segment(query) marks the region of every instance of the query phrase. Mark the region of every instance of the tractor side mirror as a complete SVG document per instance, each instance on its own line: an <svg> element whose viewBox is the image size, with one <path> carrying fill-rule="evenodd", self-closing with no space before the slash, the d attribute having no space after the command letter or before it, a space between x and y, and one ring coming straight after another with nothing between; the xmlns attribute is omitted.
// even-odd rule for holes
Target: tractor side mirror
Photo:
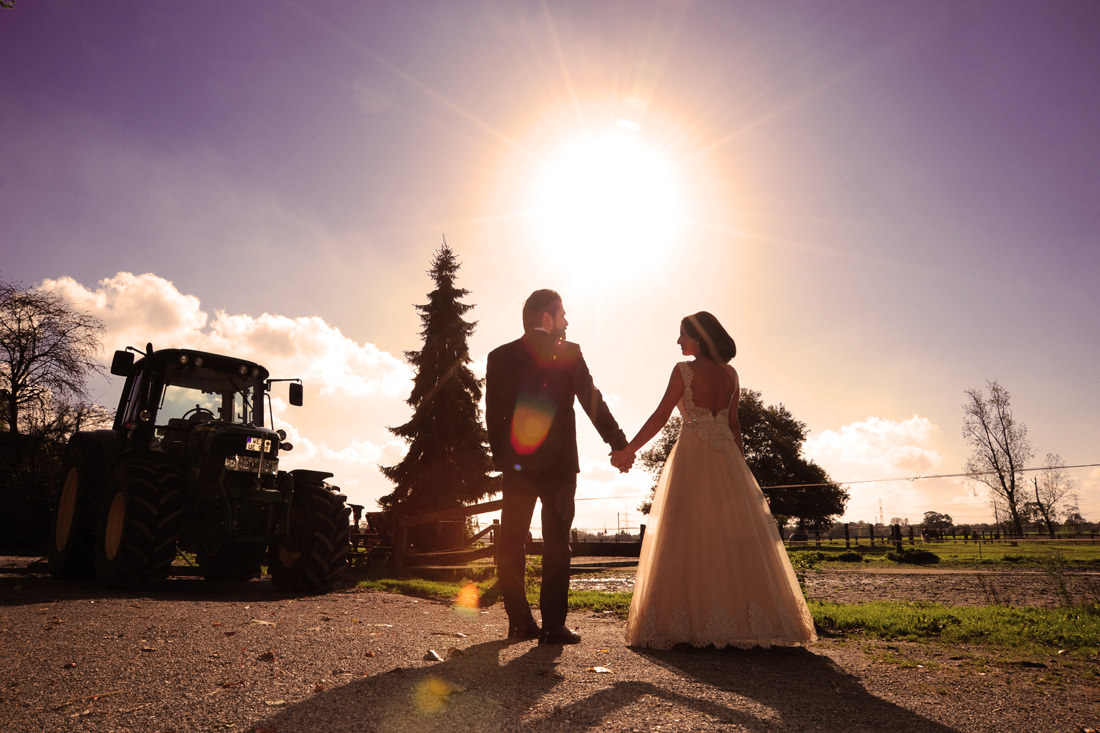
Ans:
<svg viewBox="0 0 1100 733"><path fill-rule="evenodd" d="M291 405L298 406L303 406L303 387L301 383L293 382L289 386L289 400Z"/></svg>
<svg viewBox="0 0 1100 733"><path fill-rule="evenodd" d="M134 360L134 355L131 351L117 350L114 354L110 370L111 374L119 376L129 376L133 370Z"/></svg>

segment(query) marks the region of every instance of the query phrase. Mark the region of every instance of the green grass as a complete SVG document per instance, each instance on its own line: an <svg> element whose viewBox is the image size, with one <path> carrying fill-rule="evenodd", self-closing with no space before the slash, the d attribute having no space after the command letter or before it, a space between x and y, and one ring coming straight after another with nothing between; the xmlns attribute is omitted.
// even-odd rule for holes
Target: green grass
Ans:
<svg viewBox="0 0 1100 733"><path fill-rule="evenodd" d="M453 600L458 598L460 592L473 581L465 580L459 582L439 581L416 578L403 579L384 577L363 577L355 580L355 588L375 590L402 594L415 597L439 600ZM473 583L478 589L478 596L482 597L489 593L495 584L495 580Z"/></svg>
<svg viewBox="0 0 1100 733"><path fill-rule="evenodd" d="M569 591L569 609L574 610L589 609L596 612L611 612L625 617L629 609L632 593L618 592L605 592L586 590L584 591ZM533 597L529 591L528 596L533 602L537 602L537 590Z"/></svg>
<svg viewBox="0 0 1100 733"><path fill-rule="evenodd" d="M918 641L936 641L947 644L973 644L1052 651L1064 650L1095 655L1100 647L1100 604L1052 609L1040 608L1016 608L1000 606L959 607L920 602L871 602L863 604L840 604L810 601L809 605L816 624L824 633L844 635L854 633L880 639Z"/></svg>

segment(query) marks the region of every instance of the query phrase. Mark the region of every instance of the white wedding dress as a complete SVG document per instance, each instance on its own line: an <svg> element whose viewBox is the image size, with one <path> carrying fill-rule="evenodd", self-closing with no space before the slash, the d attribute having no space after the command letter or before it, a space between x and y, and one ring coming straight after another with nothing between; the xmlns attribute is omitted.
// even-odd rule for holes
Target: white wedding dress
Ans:
<svg viewBox="0 0 1100 733"><path fill-rule="evenodd" d="M626 632L628 645L665 649L677 644L741 648L802 645L816 640L813 622L766 500L738 448L729 426L729 409L736 409L736 394L731 405L716 414L694 405L691 384L693 372L690 362L678 363L686 387L678 407L684 424L661 474L644 536Z"/></svg>

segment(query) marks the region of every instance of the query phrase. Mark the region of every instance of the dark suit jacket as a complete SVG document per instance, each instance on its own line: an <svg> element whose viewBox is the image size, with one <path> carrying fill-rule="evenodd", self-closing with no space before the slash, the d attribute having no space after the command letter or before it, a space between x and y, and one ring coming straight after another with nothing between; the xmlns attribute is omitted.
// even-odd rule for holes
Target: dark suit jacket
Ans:
<svg viewBox="0 0 1100 733"><path fill-rule="evenodd" d="M543 331L531 331L519 339L494 349L488 356L486 376L486 420L490 445L497 470L551 473L579 473L574 402L577 398L602 438L615 450L624 447L627 441L593 381L578 344L555 339Z"/></svg>

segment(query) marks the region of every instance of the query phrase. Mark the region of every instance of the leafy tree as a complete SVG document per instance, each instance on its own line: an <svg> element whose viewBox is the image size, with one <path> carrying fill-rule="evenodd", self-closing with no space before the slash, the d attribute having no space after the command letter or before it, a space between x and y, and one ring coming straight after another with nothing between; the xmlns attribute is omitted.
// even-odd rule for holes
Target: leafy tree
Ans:
<svg viewBox="0 0 1100 733"><path fill-rule="evenodd" d="M1038 475L1033 477L1034 501L1029 503L1034 505L1035 512L1045 525L1051 538L1055 537L1055 526L1058 516L1058 504L1074 489L1074 483L1066 471L1065 464L1060 455L1047 453L1045 461L1045 467Z"/></svg>
<svg viewBox="0 0 1100 733"><path fill-rule="evenodd" d="M7 431L63 438L81 423L73 418L98 414L88 399L86 380L88 373L103 373L103 366L96 360L104 327L100 320L89 314L76 312L62 297L50 291L26 289L0 280L0 397L3 401L2 413Z"/></svg>
<svg viewBox="0 0 1100 733"><path fill-rule="evenodd" d="M764 406L759 392L742 388L738 404L738 416L741 424L746 460L769 502L770 510L781 527L793 520L804 529L819 529L829 526L843 512L848 496L847 491L835 484L821 467L800 455L808 433L805 424L795 419L783 405ZM643 466L653 474L659 475L681 429L680 419L676 417L663 428L656 444L639 456ZM639 506L640 510L647 514L652 500Z"/></svg>
<svg viewBox="0 0 1100 733"><path fill-rule="evenodd" d="M773 514L782 525L793 518L801 528L819 529L829 525L844 509L848 496L847 491L835 484L821 467L801 455L807 432L805 424L795 419L783 405L765 407L759 392L743 389L738 407L746 451L746 461L760 485L764 488Z"/></svg>
<svg viewBox="0 0 1100 733"><path fill-rule="evenodd" d="M1009 392L994 380L987 382L988 394L978 389L966 389L968 400L963 406L964 414L962 433L972 451L965 468L972 481L986 485L991 490L991 498L998 517L1002 509L1008 516L1015 536L1023 535L1022 505L1025 501L1019 480L1022 470L1033 454L1025 426L1014 419L1011 410Z"/></svg>
<svg viewBox="0 0 1100 733"><path fill-rule="evenodd" d="M1033 523L1038 524L1042 519L1042 515L1040 507L1035 501L1027 501L1022 504L1020 511L1021 518L1025 524Z"/></svg>
<svg viewBox="0 0 1100 733"><path fill-rule="evenodd" d="M949 531L953 524L953 520L950 515L933 511L926 511L924 514L923 524L925 529L930 530L938 530L942 532Z"/></svg>
<svg viewBox="0 0 1100 733"><path fill-rule="evenodd" d="M1064 524L1075 533L1082 531L1088 523L1081 514L1076 505L1065 505L1065 513Z"/></svg>
<svg viewBox="0 0 1100 733"><path fill-rule="evenodd" d="M482 396L482 383L469 369L470 357L467 340L477 324L461 317L474 306L460 302L470 291L456 287L456 274L461 264L445 241L432 259L430 274L436 286L429 295L427 304L415 306L421 313L423 346L421 350L405 352L405 357L416 369L412 392L407 402L414 410L410 422L388 430L410 443L407 454L398 465L380 468L384 475L396 485L395 490L378 501L383 510L410 515L456 507L479 500L496 490L489 477L492 466L479 404ZM411 539L418 549L429 550L453 543L453 536L441 536L431 532L420 532Z"/></svg>

